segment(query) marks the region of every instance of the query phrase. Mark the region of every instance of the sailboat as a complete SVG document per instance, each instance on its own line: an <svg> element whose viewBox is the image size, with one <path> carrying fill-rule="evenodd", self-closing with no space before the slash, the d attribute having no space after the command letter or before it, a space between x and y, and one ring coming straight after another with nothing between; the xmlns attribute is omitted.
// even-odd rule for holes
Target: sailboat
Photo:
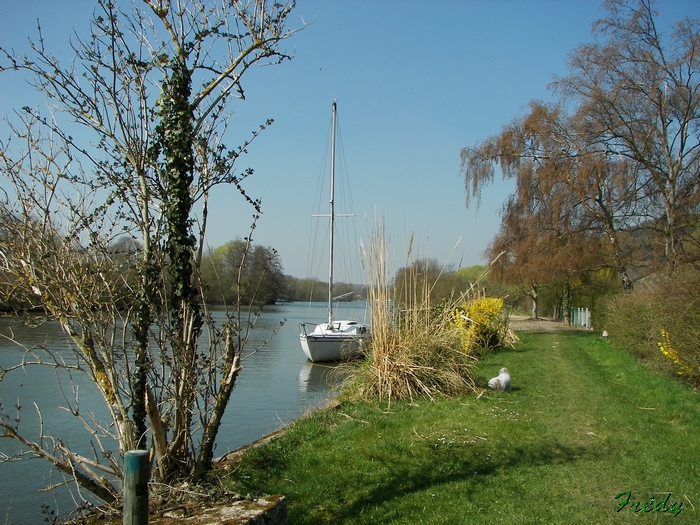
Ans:
<svg viewBox="0 0 700 525"><path fill-rule="evenodd" d="M334 298L332 293L333 281L334 225L336 215L334 205L335 177L335 157L337 118L337 106L334 100L332 107L332 133L331 156L330 185L330 209L329 213L330 229L329 281L328 292L327 322L317 323L311 332L306 322L300 322L300 341L302 349L309 360L313 362L336 361L346 360L356 357L362 353L364 343L368 342L371 336L369 325L352 320L337 320L333 318L333 301L343 297Z"/></svg>

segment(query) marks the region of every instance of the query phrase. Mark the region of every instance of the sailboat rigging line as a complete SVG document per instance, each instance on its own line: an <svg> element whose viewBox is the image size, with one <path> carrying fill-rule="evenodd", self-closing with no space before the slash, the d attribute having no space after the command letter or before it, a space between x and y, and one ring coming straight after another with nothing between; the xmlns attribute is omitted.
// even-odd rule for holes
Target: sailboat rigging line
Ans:
<svg viewBox="0 0 700 525"><path fill-rule="evenodd" d="M328 135L316 186L312 218L329 218L330 214L328 210L329 202L328 196L329 192L328 184L329 160L336 163L335 169L338 174L336 179L334 207L343 213L334 213L335 218L355 217L353 197L348 175L349 170L342 142L342 136L338 118L336 114L335 128L336 132L336 158L332 159L334 122L332 118L328 130ZM337 221L335 225L335 269L334 273L343 277L342 281L351 283L364 282L360 272L360 257L359 242L355 221ZM330 263L328 259L330 236L328 229L330 222L313 220L309 228L309 251L307 261L307 278L314 278L327 272ZM321 297L307 297L310 302Z"/></svg>
<svg viewBox="0 0 700 525"><path fill-rule="evenodd" d="M319 232L320 226L319 221L311 221L309 224L309 248L307 260L307 279L321 274L320 269L317 265L321 263L316 260L315 254L321 253L318 246ZM321 196L324 191L324 178L323 174L327 172L327 162L331 145L331 123L328 128L327 139L317 180L312 209L320 212L321 200ZM314 297L311 296L306 299L310 302L313 301ZM324 236L324 241L328 237Z"/></svg>

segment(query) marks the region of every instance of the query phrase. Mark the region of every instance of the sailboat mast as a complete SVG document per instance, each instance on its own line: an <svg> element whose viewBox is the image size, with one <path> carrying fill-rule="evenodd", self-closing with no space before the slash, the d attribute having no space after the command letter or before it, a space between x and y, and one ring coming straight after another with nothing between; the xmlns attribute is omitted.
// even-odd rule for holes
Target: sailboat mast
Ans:
<svg viewBox="0 0 700 525"><path fill-rule="evenodd" d="M336 131L336 116L337 108L335 100L332 105L332 136L331 159L330 203L330 213L329 211L330 227L329 248L330 252L329 257L329 277L328 300L328 323L332 323L332 298L333 274L334 234L334 223L335 219L334 204L335 165Z"/></svg>

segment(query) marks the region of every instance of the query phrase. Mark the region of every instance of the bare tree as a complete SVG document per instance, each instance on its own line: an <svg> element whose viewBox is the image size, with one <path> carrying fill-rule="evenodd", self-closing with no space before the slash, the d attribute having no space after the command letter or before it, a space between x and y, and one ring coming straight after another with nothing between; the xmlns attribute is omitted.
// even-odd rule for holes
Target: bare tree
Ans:
<svg viewBox="0 0 700 525"><path fill-rule="evenodd" d="M568 320L568 307L573 289L582 282L585 275L599 268L603 265L599 238L587 229L579 229L576 221L569 223L570 216L555 217L546 202L553 199L549 195L541 199L533 197L528 204L512 196L503 208L501 226L498 233L491 242L485 253L486 257L494 261L493 266L497 276L505 283L517 286L523 295L531 298L531 318L538 318L540 293L544 287L560 287L561 305L565 320Z"/></svg>
<svg viewBox="0 0 700 525"><path fill-rule="evenodd" d="M547 220L539 223L543 230L565 226L566 231L602 237L607 241L603 251L609 265L616 270L625 289L632 290L630 267L662 262L670 273L679 263L695 260L698 244L700 141L700 85L698 81L700 38L697 20L684 20L678 23L669 43L665 42L655 28L653 4L650 0L610 0L605 4L610 15L595 24L596 35L604 42L580 46L571 55L571 76L555 81L553 86L563 99L557 104L531 103L529 113L503 128L503 132L461 152L468 206L472 198L478 198L482 187L493 180L497 162L505 178L516 180L515 209L534 211L534 202L549 209ZM641 232L647 243L659 240L663 248L661 258L650 252L633 255L634 243L625 242Z"/></svg>
<svg viewBox="0 0 700 525"><path fill-rule="evenodd" d="M696 222L700 179L697 174L700 167L700 30L699 20L687 18L676 23L670 39L665 39L656 26L655 2L651 0L608 0L605 5L610 15L594 25L595 35L605 41L578 47L571 55L571 75L554 81L554 89L565 97L579 103L590 132L594 134L597 144L613 155L628 159L641 180L640 185L659 208L655 218L664 239L664 252L668 271L672 272L679 262L684 262L684 243L697 245L696 230Z"/></svg>
<svg viewBox="0 0 700 525"><path fill-rule="evenodd" d="M4 295L43 311L46 319L59 321L75 346L75 368L88 373L103 396L110 413L119 454L134 448L150 448L155 461L155 479L168 483L180 479L199 480L211 466L216 435L237 377L247 339L256 317L236 307L220 327L214 324L203 303L199 278L209 193L214 186L233 183L251 206L255 224L261 204L246 195L240 183L253 171L238 170L236 162L250 142L229 150L221 140L231 118L226 109L233 98L244 99L243 76L254 65L275 64L289 58L278 45L295 32L286 26L293 4L269 4L264 0L209 3L202 0L145 0L127 13L111 0L99 0L88 39L72 36L73 61L65 67L48 50L40 33L28 56L4 50L3 70L22 70L31 74L37 89L48 97L53 111L49 116L28 107L19 112L22 121L12 126L13 138L1 146L2 175L9 183L0 204L0 254ZM114 479L122 476L118 455L106 450L90 460L40 442L32 449L107 502L117 497ZM117 258L111 248L122 235L134 238L139 250ZM0 423L5 436L22 439L12 418L4 411ZM23 364L47 365L47 359L39 356ZM49 366L69 366L56 357ZM271 121L251 133L252 141Z"/></svg>
<svg viewBox="0 0 700 525"><path fill-rule="evenodd" d="M501 134L489 138L474 148L465 148L462 152L462 166L469 196L477 196L481 185L493 178L497 162L504 176L516 180L516 193L504 208L500 244L506 239L520 238L553 234L555 239L567 239L566 244L558 241L548 243L548 261L540 260L539 265L552 266L551 261L560 261L572 268L572 260L566 249L560 258L557 250L602 236L607 240L606 263L600 259L605 255L598 250L596 262L589 257L584 258L594 270L604 263L615 268L625 289L632 289L632 281L628 274L629 255L623 248L619 238L619 232L636 228L646 216L640 214L645 208L639 203L643 198L636 173L626 161L611 157L594 142L585 121L579 114L569 117L560 106L533 102L527 115L506 126ZM529 228L527 236L522 233L522 228ZM501 249L494 247L493 254L500 253ZM597 242L590 247L601 247Z"/></svg>

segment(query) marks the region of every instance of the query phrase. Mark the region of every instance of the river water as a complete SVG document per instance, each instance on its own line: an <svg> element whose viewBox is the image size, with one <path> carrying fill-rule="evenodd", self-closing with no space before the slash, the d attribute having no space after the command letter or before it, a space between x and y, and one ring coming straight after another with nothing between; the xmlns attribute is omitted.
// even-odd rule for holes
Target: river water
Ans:
<svg viewBox="0 0 700 525"><path fill-rule="evenodd" d="M333 366L313 364L306 360L299 343L298 328L299 321L321 322L326 316L326 305L322 303L291 303L266 307L257 323L253 338L259 341L265 340L284 318L288 320L276 336L260 351L245 361L218 436L215 457L249 443L287 424L306 412L324 403L331 395L338 379L329 373ZM91 456L90 436L79 421L64 408L75 405L75 396L70 387L70 378L47 367L36 366L9 372L0 383L0 399L6 412L16 418L19 406L19 428L32 441L38 440L40 411L44 434L59 437L75 451ZM63 476L44 459L29 459L0 463L0 525L43 523L47 515L42 513L42 504L48 505L50 510L62 515L75 508L79 499L74 486L64 486L50 492L39 490L63 482ZM57 324L49 323L33 328L17 326L17 322L9 318L0 318L0 335L14 334L15 339L27 347L44 345L47 349L68 355L66 337ZM106 422L106 409L94 385L80 371L72 374L73 384L77 386L80 414L87 419L93 417ZM0 367L7 368L21 362L24 350L13 342L0 337ZM353 303L341 308L340 315L363 321L365 316L365 303ZM14 455L22 449L14 439L0 438L0 457Z"/></svg>

